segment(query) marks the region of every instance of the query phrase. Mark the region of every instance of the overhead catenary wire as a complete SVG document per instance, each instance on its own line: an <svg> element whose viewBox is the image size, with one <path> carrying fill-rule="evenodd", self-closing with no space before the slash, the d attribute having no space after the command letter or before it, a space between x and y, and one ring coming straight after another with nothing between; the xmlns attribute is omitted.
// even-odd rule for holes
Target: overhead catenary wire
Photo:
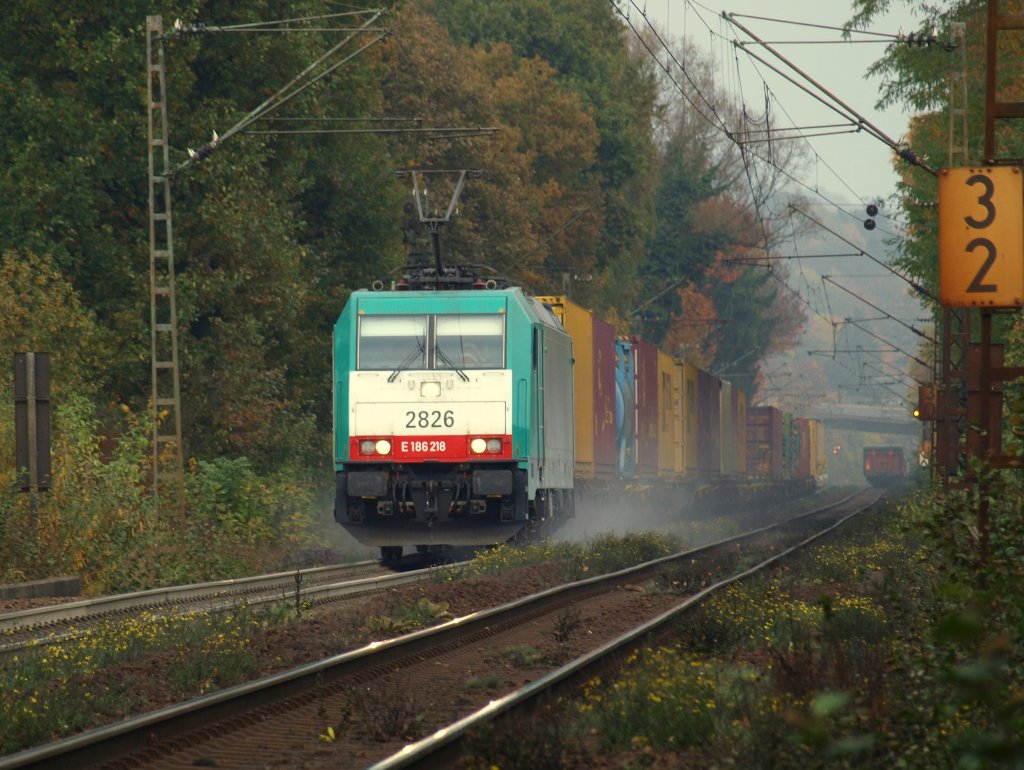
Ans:
<svg viewBox="0 0 1024 770"><path fill-rule="evenodd" d="M879 341L886 345L894 347L899 352L908 357L925 367L930 368L930 364L924 361L915 355L903 349L891 341L877 334L871 330L863 326L858 322L852 319L846 318L844 323L854 326Z"/></svg>
<svg viewBox="0 0 1024 770"><path fill-rule="evenodd" d="M907 283L917 292L937 303L938 299L933 294L920 284L896 270L886 263L878 259L862 249L858 252L863 256L867 257ZM808 214L793 204L789 205L790 210L800 214L815 224L854 248L858 248L856 244L834 230Z"/></svg>
<svg viewBox="0 0 1024 770"><path fill-rule="evenodd" d="M848 183L813 147L807 136L803 136L804 141L811 147L814 154L816 164L821 163L830 171L837 181L856 195ZM831 205L837 206L842 210L837 204L822 193L817 183L813 186L807 184L801 180L793 176L782 168L777 166L777 169L795 183L820 197ZM699 7L712 14L718 17L721 23L722 18L721 14L694 0L687 0L687 8L694 7ZM702 22L712 36L716 35L724 42L726 37L720 32L716 32L699 13L695 9L695 14ZM786 110L784 106L779 103L780 108L794 126L794 127L781 130L800 131L795 126L795 122ZM885 36L888 33L875 33L857 29L856 33L861 34ZM782 20L770 19L772 20L802 26L806 24L802 22L793 22ZM757 72L757 59L751 56L750 59L753 67ZM901 39L899 35L887 35L897 40ZM839 43L846 44L850 41L833 41L833 43ZM766 82L764 75L760 74L761 82ZM844 28L835 27L844 32L848 31ZM765 158L759 158L763 161L768 162ZM850 214L844 210L843 213ZM887 233L890 235L896 235L892 233ZM777 103L777 97L774 97Z"/></svg>
<svg viewBox="0 0 1024 770"><path fill-rule="evenodd" d="M322 80L390 34L388 29L374 27L375 22L385 13L385 9L370 9L358 13L371 16L364 23L349 30L344 38L329 49L235 124L220 135L215 130L211 140L195 150L190 149L186 160L172 171L172 175L180 173L209 156L229 139L290 101L311 86ZM359 36L367 32L375 32L373 39L333 63L326 63ZM195 25L186 26L176 22L174 30L181 34ZM263 31L250 26L243 32ZM227 31L208 27L202 25L204 30ZM288 28L293 32L306 30L300 28Z"/></svg>
<svg viewBox="0 0 1024 770"><path fill-rule="evenodd" d="M822 277L822 282L827 281L874 309L884 314L887 319L897 322L915 334L933 343L937 342L934 337L892 315L855 292L841 285L830 276L826 275Z"/></svg>
<svg viewBox="0 0 1024 770"><path fill-rule="evenodd" d="M815 86L822 93L828 96L835 104L830 104L821 99L825 105L842 115L844 109L854 118L853 122L864 127L867 131L894 150L902 158L913 165L918 166L933 176L937 176L937 172L913 153L909 146L905 146L894 140L814 79L740 23L735 21L736 15L723 12L723 16L789 67ZM751 54L798 87L819 99L814 93L790 77L756 55Z"/></svg>
<svg viewBox="0 0 1024 770"><path fill-rule="evenodd" d="M710 117L683 88L673 75L667 63L663 63L629 18L625 21L647 51L687 102L693 107L698 115L717 128L739 148L754 198L755 207L759 210L765 202L757 200L749 170L747 156L735 132L726 125L718 110L695 82L664 39L645 14L641 14L645 20L649 31L658 42L665 53L668 61L678 67L700 100L707 105L714 118ZM838 208L846 214L852 216L825 195L816 187L812 187L797 178L773 161L754 152L750 152L750 156L770 165L787 178ZM724 36L717 32L698 14L697 15L712 36L724 41ZM625 18L625 16L614 0L612 1L616 11ZM842 177L826 163L832 173L843 182ZM639 9L634 0L629 0L628 5ZM856 123L850 115L843 116L852 124ZM688 6L701 4L687 0Z"/></svg>

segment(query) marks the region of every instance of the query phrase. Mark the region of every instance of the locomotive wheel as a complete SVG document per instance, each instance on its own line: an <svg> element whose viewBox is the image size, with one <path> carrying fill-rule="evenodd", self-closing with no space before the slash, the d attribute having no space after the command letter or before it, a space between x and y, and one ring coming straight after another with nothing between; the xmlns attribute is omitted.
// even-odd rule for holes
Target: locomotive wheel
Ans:
<svg viewBox="0 0 1024 770"><path fill-rule="evenodd" d="M395 562L401 560L403 552L403 546L381 546L381 559L385 562Z"/></svg>

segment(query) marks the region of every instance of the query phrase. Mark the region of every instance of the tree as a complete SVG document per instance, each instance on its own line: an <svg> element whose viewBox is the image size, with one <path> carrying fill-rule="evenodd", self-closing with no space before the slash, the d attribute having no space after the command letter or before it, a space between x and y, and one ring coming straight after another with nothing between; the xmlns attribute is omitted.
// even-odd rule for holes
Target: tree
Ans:
<svg viewBox="0 0 1024 770"><path fill-rule="evenodd" d="M379 182L392 167L381 138L323 134L312 139L243 133L172 183L186 450L205 455L249 453L261 468L289 457L300 465L327 458L326 437L330 423L329 389L324 384L329 362L330 328L350 288L399 260L397 189ZM145 148L145 16L153 10L130 0L60 6L29 0L12 0L0 15L0 199L0 240L19 254L46 254L110 335L106 361L109 397L142 406L149 397L148 273ZM185 148L207 142L213 129L224 131L327 49L328 35L174 35L170 27L174 18L225 25L317 14L337 9L322 0L283 3L269 0L250 4L188 3L165 8L168 113L173 166L186 160ZM336 117L375 115L380 103L374 58L365 54L288 105L293 115ZM319 420L319 446L304 426L289 440L280 425L307 426L312 418Z"/></svg>
<svg viewBox="0 0 1024 770"><path fill-rule="evenodd" d="M768 218L767 200L782 198L782 182L801 159L791 143L779 142L769 164L726 135L728 129L735 137L748 120L742 107L729 104L716 88L710 62L695 49L682 43L664 44L651 33L644 47L657 53L670 44L684 52L672 59L673 67L660 73L662 104L655 127L659 157L655 191L655 224L647 243L648 256L642 270L649 286L679 286L682 290L655 294L638 315L645 336L674 345L685 337L688 352L753 394L760 360L771 353L794 343L803 322L803 315L764 268L752 265L774 248L775 226ZM674 64L681 59L687 63L685 73Z"/></svg>
<svg viewBox="0 0 1024 770"><path fill-rule="evenodd" d="M896 43L887 47L884 54L868 72L885 77L878 104L879 108L902 102L920 113L912 119L904 150L936 167L950 165L949 75L966 61L967 119L967 157L962 164L978 164L984 161L984 124L986 3L981 0L955 0L921 8L921 28L916 40L926 41L933 36L934 43ZM901 179L896 192L907 221L907 237L898 242L898 266L924 283L934 295L938 296L937 185L934 177L895 154L893 164ZM1024 101L1024 87L1019 78L1019 63L1024 60L1024 43L1016 33L999 34L997 90L1001 101ZM996 158L1020 158L1024 152L1024 127L1020 120L998 121ZM846 26L850 29L866 27L891 4L886 0L855 0L854 14ZM964 23L966 52L952 47L954 23Z"/></svg>
<svg viewBox="0 0 1024 770"><path fill-rule="evenodd" d="M504 42L521 60L539 58L551 65L564 88L578 94L583 109L590 115L600 137L596 161L589 171L600 184L600 195L596 199L604 226L595 256L596 284L586 289L600 310L613 304L625 311L634 300L636 274L643 259L644 241L652 216L650 172L654 160L651 127L656 95L654 78L648 62L631 51L630 34L617 18L613 5L605 3L572 3L565 0L497 0L483 4L467 0L421 0L421 5L442 22L456 42L487 49Z"/></svg>

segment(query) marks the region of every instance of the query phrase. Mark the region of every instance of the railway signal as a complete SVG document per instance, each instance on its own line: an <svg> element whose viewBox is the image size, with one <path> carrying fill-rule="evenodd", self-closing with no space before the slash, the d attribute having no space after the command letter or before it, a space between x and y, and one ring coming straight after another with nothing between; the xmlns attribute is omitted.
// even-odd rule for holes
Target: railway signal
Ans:
<svg viewBox="0 0 1024 770"><path fill-rule="evenodd" d="M876 225L874 218L878 213L878 207L874 204L869 204L866 208L866 213L868 214L868 218L864 220L864 229L871 230L875 229Z"/></svg>
<svg viewBox="0 0 1024 770"><path fill-rule="evenodd" d="M916 419L929 422L935 421L937 412L937 401L936 388L934 384L925 384L919 386L919 392L918 405L913 414Z"/></svg>

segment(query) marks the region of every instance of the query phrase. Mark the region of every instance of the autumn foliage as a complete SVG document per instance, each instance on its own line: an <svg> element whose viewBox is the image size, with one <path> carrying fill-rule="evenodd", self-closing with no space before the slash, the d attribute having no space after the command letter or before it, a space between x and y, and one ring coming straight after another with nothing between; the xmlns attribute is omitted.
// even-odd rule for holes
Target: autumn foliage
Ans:
<svg viewBox="0 0 1024 770"><path fill-rule="evenodd" d="M486 264L536 293L565 293L632 333L721 371L750 349L743 370L756 371L758 359L790 343L801 319L769 272L753 264L772 247L756 203L770 191L744 187L743 160L729 141L687 112L687 100L669 90L613 4L536 0L413 0L392 4L381 22L390 32L274 114L288 124L260 121L172 180L180 371L191 528L183 534L217 544L255 532L273 553L273 532L312 513L297 506L331 481L330 329L351 290L394 277L403 264L432 259L431 240L413 212L409 179L395 171L416 168L474 170L440 239L445 262ZM151 409L144 20L154 10L133 0L65 5L12 0L0 15L0 240L0 361L18 350L48 350L52 355L56 465L64 476L42 511L38 541L52 561L5 560L9 576L31 577L58 569L84 571L97 587L159 579L144 555L165 552L171 565L183 541L166 541L150 520L145 420ZM324 29L286 35L217 35L214 28L337 12L336 4L323 1L216 3L202 1L166 10L165 30L176 18L208 25L204 35L171 35L165 40L170 160L177 167L217 129L221 135L340 39ZM0 498L0 527L7 538L26 524L24 502L9 486ZM431 177L431 205L447 207L454 181ZM100 566L116 550L139 555L131 571ZM0 481L13 480L13 456L0 448ZM0 436L11 436L10 407L0 408ZM482 129L456 138L433 129ZM733 380L749 391L755 378ZM260 550L247 540L239 554Z"/></svg>

